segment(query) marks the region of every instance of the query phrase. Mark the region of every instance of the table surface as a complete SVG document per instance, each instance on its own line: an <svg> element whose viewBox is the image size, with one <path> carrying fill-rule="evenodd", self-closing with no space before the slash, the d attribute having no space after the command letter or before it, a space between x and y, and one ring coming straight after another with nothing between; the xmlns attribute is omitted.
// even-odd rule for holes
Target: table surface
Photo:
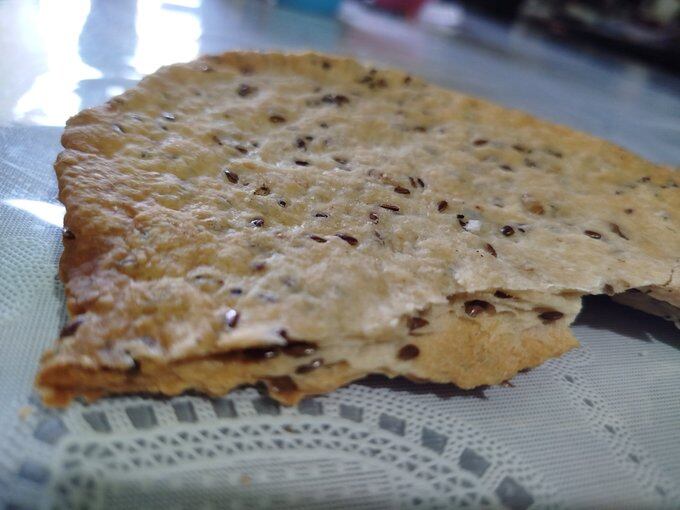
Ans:
<svg viewBox="0 0 680 510"><path fill-rule="evenodd" d="M73 0L68 2L0 0L0 377L0 508L60 507L65 508L186 507L375 508L496 507L511 509L585 506L677 508L680 504L680 332L668 323L596 298L590 298L573 328L583 347L514 379L513 385L466 392L444 385L418 385L374 376L324 397L309 399L296 408L282 408L248 388L218 400L189 395L165 401L135 397L108 399L90 406L78 404L59 412L42 408L31 387L41 350L49 346L65 316L62 289L56 277L63 209L56 200L56 183L51 169L65 120L80 109L102 103L163 65L229 49L314 50L351 55L381 64L401 67L432 81L598 135L662 164L680 165L680 79L620 57L562 47L519 26L505 27L468 16L454 32L438 33L352 5L345 6L339 20L312 16L257 1L181 0Z"/></svg>

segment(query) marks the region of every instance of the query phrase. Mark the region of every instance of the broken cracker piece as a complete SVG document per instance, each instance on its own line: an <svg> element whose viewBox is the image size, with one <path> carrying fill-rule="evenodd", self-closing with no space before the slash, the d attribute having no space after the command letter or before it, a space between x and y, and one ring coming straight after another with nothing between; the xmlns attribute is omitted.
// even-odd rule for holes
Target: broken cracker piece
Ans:
<svg viewBox="0 0 680 510"><path fill-rule="evenodd" d="M657 166L604 141L429 84L400 71L372 69L351 59L312 54L233 52L163 68L103 106L84 111L69 120L61 142L65 148L55 163L61 200L66 206L64 249L60 267L72 319L53 348L44 355L36 382L47 405L65 405L78 395L91 400L111 393L148 392L173 395L192 389L218 396L239 385L264 382L273 398L290 405L306 395L326 392L372 372L456 384L464 388L501 382L577 345L568 327L579 310L581 295L644 288L659 296L677 296L680 247L678 172Z"/></svg>

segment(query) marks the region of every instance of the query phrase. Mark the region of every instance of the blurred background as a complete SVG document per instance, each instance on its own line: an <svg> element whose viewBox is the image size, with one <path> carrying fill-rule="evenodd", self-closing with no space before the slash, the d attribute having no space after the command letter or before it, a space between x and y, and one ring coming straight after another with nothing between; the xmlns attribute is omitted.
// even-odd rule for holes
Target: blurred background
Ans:
<svg viewBox="0 0 680 510"><path fill-rule="evenodd" d="M466 15L484 17L510 27L530 30L538 37L548 37L576 47L602 50L638 58L653 65L665 66L676 72L680 70L680 2L676 0L509 0L502 1L486 0L442 0L438 2L423 0L363 0L363 5L423 21L424 26L430 25L453 29L465 27Z"/></svg>
<svg viewBox="0 0 680 510"><path fill-rule="evenodd" d="M400 67L438 83L609 138L659 162L678 164L674 150L680 133L680 0L170 0L0 0L0 125L11 123L62 127L67 118L83 108L104 102L163 65L195 58L199 54L238 49L316 50L349 55L383 64Z"/></svg>

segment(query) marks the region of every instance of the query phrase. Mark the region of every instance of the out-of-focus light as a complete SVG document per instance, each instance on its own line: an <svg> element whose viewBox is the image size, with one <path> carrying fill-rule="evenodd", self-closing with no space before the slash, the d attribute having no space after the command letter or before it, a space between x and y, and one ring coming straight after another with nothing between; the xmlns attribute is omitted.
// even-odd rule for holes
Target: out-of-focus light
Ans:
<svg viewBox="0 0 680 510"><path fill-rule="evenodd" d="M145 75L154 72L161 66L175 62L191 60L197 56L199 49L199 39L201 35L201 28L197 13L174 9L173 6L193 7L196 2L187 0L183 1L164 2L160 0L145 0L138 3L136 24L137 38L137 45L135 53L130 63L138 73Z"/></svg>
<svg viewBox="0 0 680 510"><path fill-rule="evenodd" d="M163 3L164 6L177 6L185 8L196 8L200 7L201 0L172 0Z"/></svg>
<svg viewBox="0 0 680 510"><path fill-rule="evenodd" d="M428 2L423 7L419 13L418 19L422 23L442 31L451 31L455 30L462 24L464 16L464 12L462 8L453 4L438 2Z"/></svg>
<svg viewBox="0 0 680 510"><path fill-rule="evenodd" d="M29 213L41 220L49 224L59 227L63 227L63 220L65 212L65 208L61 205L36 200L20 199L8 199L3 202L8 205Z"/></svg>
<svg viewBox="0 0 680 510"><path fill-rule="evenodd" d="M41 40L41 44L45 57L46 71L37 77L30 88L16 103L13 113L15 120L43 125L63 125L67 118L79 110L81 100L75 90L81 80L99 79L102 75L99 71L83 63L79 56L79 37L90 10L90 0L71 0L66 7L63 2L52 0L43 0L38 3L36 24Z"/></svg>
<svg viewBox="0 0 680 510"><path fill-rule="evenodd" d="M116 85L110 85L112 86L107 86L105 90L106 95L110 97L116 96L121 94L125 91L124 87Z"/></svg>

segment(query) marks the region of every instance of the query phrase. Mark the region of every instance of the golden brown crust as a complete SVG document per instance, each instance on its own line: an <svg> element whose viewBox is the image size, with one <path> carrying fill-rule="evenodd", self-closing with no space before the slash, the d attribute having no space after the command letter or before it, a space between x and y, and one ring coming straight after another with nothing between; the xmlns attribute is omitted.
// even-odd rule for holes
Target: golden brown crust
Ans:
<svg viewBox="0 0 680 510"><path fill-rule="evenodd" d="M482 331L476 321L469 325L459 302L451 323L425 315L427 322L447 324L417 340L423 356L398 370L392 360L357 368L356 354L349 353L326 383L316 370L307 377L309 388L330 388L368 372L403 373L467 386L503 380L516 371L560 353L574 343L566 328L576 312L580 295L645 287L662 296L677 296L680 246L678 176L672 169L655 166L607 142L426 83L398 71L370 69L350 59L313 54L291 55L236 52L163 68L108 104L82 112L69 121L61 142L65 148L55 164L68 232L60 267L74 324L44 360L38 382L49 402L59 403L77 394L92 396L131 389L129 371L139 364L160 367L155 377L135 379L134 389L173 394L188 386L214 392L291 371L263 371L253 365L221 365L226 383L175 382L179 365L255 346L281 346L292 338L312 341L326 353L356 345L379 351L384 346L401 346L412 340L409 321L423 313L437 315L447 304L447 295L457 299L487 298L499 290L513 297L495 305L498 322ZM558 326L546 326L535 309L561 313ZM445 354L460 348L460 359L449 366Z"/></svg>
<svg viewBox="0 0 680 510"><path fill-rule="evenodd" d="M65 406L73 397L82 396L91 400L105 394L120 394L141 392L174 395L193 390L216 396L223 394L240 385L264 382L273 398L285 404L295 404L305 396L325 393L371 373L381 373L391 376L403 375L415 379L454 384L465 389L499 383L512 377L520 370L537 366L550 358L558 356L578 345L567 325L570 319L547 324L534 324L521 331L523 324L532 322L533 316L530 312L519 312L509 319L510 312L498 313L484 312L482 316L471 317L456 313L452 305L429 313L429 322L422 332L402 344L362 345L355 343L336 350L322 348L303 358L278 357L254 362L233 354L214 355L204 359L188 359L166 364L161 360L142 359L127 370L106 370L47 362L40 374L37 382L46 405ZM315 369L301 373L295 368L313 366L313 360L326 360Z"/></svg>

